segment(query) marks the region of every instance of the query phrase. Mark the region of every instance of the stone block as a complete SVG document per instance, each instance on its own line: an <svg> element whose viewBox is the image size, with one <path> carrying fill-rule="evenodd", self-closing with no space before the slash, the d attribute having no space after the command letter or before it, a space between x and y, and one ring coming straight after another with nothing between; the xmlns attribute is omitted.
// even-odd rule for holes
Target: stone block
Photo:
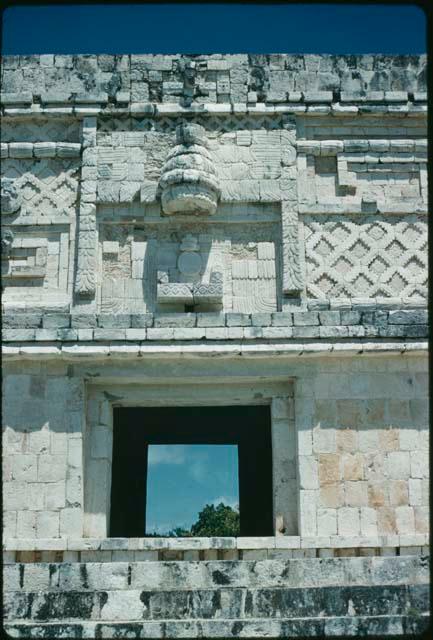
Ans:
<svg viewBox="0 0 433 640"><path fill-rule="evenodd" d="M205 328L181 328L175 327L173 330L173 338L176 340L199 340L205 337Z"/></svg>
<svg viewBox="0 0 433 640"><path fill-rule="evenodd" d="M21 455L14 455L12 459L12 479L18 481L31 482L37 480L37 459L36 455L28 454Z"/></svg>
<svg viewBox="0 0 433 640"><path fill-rule="evenodd" d="M409 452L397 451L393 451L386 454L386 468L388 477L392 480L407 480L412 475L411 472L411 455Z"/></svg>
<svg viewBox="0 0 433 640"><path fill-rule="evenodd" d="M254 339L261 338L262 336L262 327L257 326L254 326L250 327L244 327L243 330L243 338L246 339Z"/></svg>
<svg viewBox="0 0 433 640"><path fill-rule="evenodd" d="M340 481L341 477L340 464L340 456L337 454L319 454L318 458L319 466L319 481L321 486L329 484L333 484Z"/></svg>
<svg viewBox="0 0 433 640"><path fill-rule="evenodd" d="M397 461L400 463L401 473L400 477L408 477L407 468L407 460L406 456L410 456L410 476L413 478L428 478L429 474L428 451L412 451L410 452L399 452L402 458Z"/></svg>
<svg viewBox="0 0 433 640"><path fill-rule="evenodd" d="M253 327L259 327L270 326L271 324L271 314L269 313L254 313L252 314L251 315L251 322Z"/></svg>
<svg viewBox="0 0 433 640"><path fill-rule="evenodd" d="M409 478L408 483L408 488L409 500L408 504L411 506L420 506L423 504L422 485L422 480L414 478Z"/></svg>
<svg viewBox="0 0 433 640"><path fill-rule="evenodd" d="M153 314L131 314L130 319L131 317L131 328L145 328L153 326Z"/></svg>
<svg viewBox="0 0 433 640"><path fill-rule="evenodd" d="M350 507L343 507L337 510L338 536L358 536L360 533L360 516L358 508Z"/></svg>
<svg viewBox="0 0 433 640"><path fill-rule="evenodd" d="M336 326L341 324L341 311L319 311L319 320L321 325L326 326Z"/></svg>
<svg viewBox="0 0 433 640"><path fill-rule="evenodd" d="M22 313L18 314L2 314L2 321L3 329L8 328L14 329L15 328L38 328L41 326L42 318L42 314L35 314Z"/></svg>
<svg viewBox="0 0 433 640"><path fill-rule="evenodd" d="M148 333L150 331L156 331L151 329L137 328L125 329L125 336L126 340L140 341L148 339L150 340L152 339L151 335L149 338ZM168 330L155 330L157 331L166 331ZM158 338L152 338L155 339L160 339Z"/></svg>
<svg viewBox="0 0 433 640"><path fill-rule="evenodd" d="M368 497L367 482L361 481L349 481L344 483L345 499L347 506L352 507L359 507L368 505Z"/></svg>
<svg viewBox="0 0 433 640"><path fill-rule="evenodd" d="M315 338L319 338L320 334L320 327L308 326L303 327L301 326L294 326L293 329L293 338L305 339Z"/></svg>
<svg viewBox="0 0 433 640"><path fill-rule="evenodd" d="M221 313L197 313L197 327L225 327L225 314Z"/></svg>
<svg viewBox="0 0 433 640"><path fill-rule="evenodd" d="M38 538L57 538L59 535L59 513L54 511L37 511L36 514L36 534Z"/></svg>
<svg viewBox="0 0 433 640"><path fill-rule="evenodd" d="M128 314L100 314L97 318L98 327L107 329L114 328L130 328L131 324L131 316Z"/></svg>
<svg viewBox="0 0 433 640"><path fill-rule="evenodd" d="M192 313L168 313L166 314L156 314L154 317L154 327L162 328L169 327L191 328L195 327L196 323L196 314Z"/></svg>
<svg viewBox="0 0 433 640"><path fill-rule="evenodd" d="M335 453L337 449L336 444L336 433L335 429L329 428L315 428L313 431L313 453Z"/></svg>
<svg viewBox="0 0 433 640"><path fill-rule="evenodd" d="M414 508L407 506L400 506L395 508L396 525L397 533L402 534L406 534L415 533L415 529Z"/></svg>
<svg viewBox="0 0 433 640"><path fill-rule="evenodd" d="M44 314L42 321L42 325L44 329L59 328L69 328L71 319L69 314Z"/></svg>
<svg viewBox="0 0 433 640"><path fill-rule="evenodd" d="M288 326L274 326L270 327L262 327L262 334L263 338L268 339L287 339L293 337L293 328Z"/></svg>
<svg viewBox="0 0 433 640"><path fill-rule="evenodd" d="M293 314L293 323L295 327L308 326L308 327L316 325L319 325L319 316L318 312L297 312Z"/></svg>
<svg viewBox="0 0 433 640"><path fill-rule="evenodd" d="M352 454L348 453L348 454L343 455L342 459L343 469L343 476L344 480L357 481L364 479L364 459L362 455L358 453Z"/></svg>
<svg viewBox="0 0 433 640"><path fill-rule="evenodd" d="M343 326L320 326L319 329L319 336L322 338L344 338L349 336L348 328Z"/></svg>
<svg viewBox="0 0 433 640"><path fill-rule="evenodd" d="M93 336L94 340L108 341L112 341L123 340L127 337L127 332L132 331L131 329L112 328L108 329L96 328L93 331Z"/></svg>
<svg viewBox="0 0 433 640"><path fill-rule="evenodd" d="M8 328L2 330L2 337L3 341L8 342L24 342L31 341L35 340L35 329L6 329Z"/></svg>
<svg viewBox="0 0 433 640"><path fill-rule="evenodd" d="M319 484L318 469L317 460L312 456L306 456L302 455L298 457L299 481L299 485L301 489L306 489L311 490L319 488Z"/></svg>
<svg viewBox="0 0 433 640"><path fill-rule="evenodd" d="M95 314L91 313L71 313L71 328L77 329L80 328L95 328L97 325L97 319Z"/></svg>
<svg viewBox="0 0 433 640"><path fill-rule="evenodd" d="M337 509L318 509L317 514L317 531L319 536L337 535Z"/></svg>
<svg viewBox="0 0 433 640"><path fill-rule="evenodd" d="M228 328L224 327L210 327L205 329L205 336L206 340L226 340L228 337Z"/></svg>
<svg viewBox="0 0 433 640"><path fill-rule="evenodd" d="M393 311L392 309L389 313L389 317L388 322L392 325L414 325L412 324L427 325L428 323L428 313L426 309L418 309L414 310L399 310Z"/></svg>
<svg viewBox="0 0 433 640"><path fill-rule="evenodd" d="M292 326L293 322L293 317L291 313L287 312L279 312L275 313L272 313L272 326L277 327L287 327Z"/></svg>
<svg viewBox="0 0 433 640"><path fill-rule="evenodd" d="M146 330L146 336L148 340L173 340L174 336L174 328L150 328ZM127 331L127 337L129 340L128 332L135 331L131 329ZM143 331L145 330L140 330Z"/></svg>
<svg viewBox="0 0 433 640"><path fill-rule="evenodd" d="M249 314L235 313L230 312L226 314L226 327L236 327L251 326L251 318Z"/></svg>

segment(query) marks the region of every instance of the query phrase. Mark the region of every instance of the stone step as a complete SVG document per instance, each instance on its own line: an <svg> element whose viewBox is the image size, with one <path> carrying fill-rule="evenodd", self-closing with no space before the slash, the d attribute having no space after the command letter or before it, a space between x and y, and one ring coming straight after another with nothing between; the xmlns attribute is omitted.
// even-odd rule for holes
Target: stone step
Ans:
<svg viewBox="0 0 433 640"><path fill-rule="evenodd" d="M185 620L172 620L153 622L100 623L96 622L30 623L17 623L5 624L5 631L13 638L98 638L102 639L109 638L234 638L242 637L255 638L303 638L312 636L325 637L364 637L368 636L391 637L402 635L419 635L427 630L429 623L429 617L424 615L416 616L395 615L367 616L362 615L347 617L311 617L307 618L251 619Z"/></svg>
<svg viewBox="0 0 433 640"><path fill-rule="evenodd" d="M244 588L221 586L213 589L169 590L164 587L156 591L135 589L89 592L78 591L50 592L8 592L4 594L4 616L9 622L28 621L43 622L85 620L123 622L178 619L182 620L229 619L271 619L302 617L320 617L402 615L422 615L429 610L429 584L411 585L359 586L338 586L314 588L284 587L262 588Z"/></svg>
<svg viewBox="0 0 433 640"><path fill-rule="evenodd" d="M167 589L203 589L221 587L322 587L336 585L373 585L416 584L429 582L429 562L426 556L391 556L389 557L311 558L280 560L237 561L162 561L82 563L20 563L4 565L3 572L4 589L11 591L63 591L67 590L86 591L133 589L157 590L162 586Z"/></svg>

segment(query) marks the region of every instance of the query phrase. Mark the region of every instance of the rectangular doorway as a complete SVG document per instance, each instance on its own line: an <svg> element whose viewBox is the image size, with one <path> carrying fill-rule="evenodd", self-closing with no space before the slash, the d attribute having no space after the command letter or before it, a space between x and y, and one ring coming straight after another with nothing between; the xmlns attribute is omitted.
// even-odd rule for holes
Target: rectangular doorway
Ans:
<svg viewBox="0 0 433 640"><path fill-rule="evenodd" d="M273 536L271 419L269 406L252 406L114 408L113 420L113 457L110 520L110 537L144 537L148 535L179 535L222 535L219 531L231 531L230 535L251 536ZM228 529L221 529L220 519L231 522Z"/></svg>

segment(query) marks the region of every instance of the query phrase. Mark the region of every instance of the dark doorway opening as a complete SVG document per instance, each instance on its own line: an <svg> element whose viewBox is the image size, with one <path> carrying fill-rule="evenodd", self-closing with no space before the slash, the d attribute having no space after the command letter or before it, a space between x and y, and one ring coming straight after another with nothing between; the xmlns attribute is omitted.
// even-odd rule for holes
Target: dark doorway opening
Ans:
<svg viewBox="0 0 433 640"><path fill-rule="evenodd" d="M149 447L153 445L236 445L238 453L240 536L264 536L273 535L272 490L272 462L270 410L268 406L226 406L214 407L114 408L113 435L113 454L110 523L110 537L144 537L146 533L146 512Z"/></svg>

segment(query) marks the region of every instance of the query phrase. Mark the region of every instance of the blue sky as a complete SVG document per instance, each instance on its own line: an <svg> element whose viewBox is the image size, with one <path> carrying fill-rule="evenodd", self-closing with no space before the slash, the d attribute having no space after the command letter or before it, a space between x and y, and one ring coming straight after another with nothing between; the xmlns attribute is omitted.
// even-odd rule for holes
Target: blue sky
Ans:
<svg viewBox="0 0 433 640"><path fill-rule="evenodd" d="M424 12L415 5L363 4L252 4L235 2L231 4L162 4L129 5L125 3L92 5L26 6L9 7L3 14L3 54L82 53L204 53L227 52L338 53L354 54L359 53L418 54L426 51L426 29Z"/></svg>
<svg viewBox="0 0 433 640"><path fill-rule="evenodd" d="M147 533L166 534L171 529L177 526L188 528L197 520L198 514L206 504L218 504L222 502L236 508L239 504L238 473L238 453L236 445L149 445L146 515Z"/></svg>

